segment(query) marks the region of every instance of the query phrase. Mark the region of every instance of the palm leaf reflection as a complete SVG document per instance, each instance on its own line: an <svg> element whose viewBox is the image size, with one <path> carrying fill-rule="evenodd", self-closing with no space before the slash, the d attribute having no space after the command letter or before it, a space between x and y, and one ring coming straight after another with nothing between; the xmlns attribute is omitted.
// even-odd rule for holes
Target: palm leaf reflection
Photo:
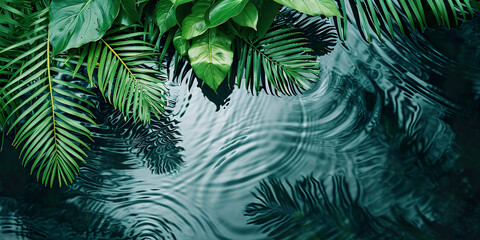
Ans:
<svg viewBox="0 0 480 240"><path fill-rule="evenodd" d="M349 185L345 177L340 175L334 175L319 181L311 175L292 184L288 181L273 179L262 181L253 194L258 201L248 204L245 211L245 215L250 218L248 224L259 225L263 232L275 239L393 239L431 239L409 223L402 220L402 229L387 218L374 216L360 204L360 194L358 182L355 186Z"/></svg>
<svg viewBox="0 0 480 240"><path fill-rule="evenodd" d="M120 112L116 111L109 105L103 111L105 124L114 130L118 134L127 141L131 147L131 151L140 156L144 165L150 169L153 174L167 174L177 172L183 166L184 162L182 153L183 147L179 146L181 139L176 120L172 120L169 115L171 111L167 108L165 113L160 119L152 118L150 123L146 125L139 123L135 123L131 121L126 121Z"/></svg>

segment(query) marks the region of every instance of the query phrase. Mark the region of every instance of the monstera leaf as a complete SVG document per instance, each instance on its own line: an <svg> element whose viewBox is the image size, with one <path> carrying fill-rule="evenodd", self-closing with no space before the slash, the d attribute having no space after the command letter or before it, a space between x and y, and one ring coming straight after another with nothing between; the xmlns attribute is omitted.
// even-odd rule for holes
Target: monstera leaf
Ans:
<svg viewBox="0 0 480 240"><path fill-rule="evenodd" d="M66 50L79 47L86 43L98 40L102 37L111 26L114 20L118 14L120 9L120 1L116 0L53 0L50 6L49 38L53 48L52 52L54 55Z"/></svg>

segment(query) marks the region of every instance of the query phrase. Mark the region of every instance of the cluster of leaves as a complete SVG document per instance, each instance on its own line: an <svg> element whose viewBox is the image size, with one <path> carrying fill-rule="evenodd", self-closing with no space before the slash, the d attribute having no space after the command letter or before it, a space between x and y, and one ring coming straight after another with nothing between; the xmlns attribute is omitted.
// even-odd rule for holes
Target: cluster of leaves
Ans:
<svg viewBox="0 0 480 240"><path fill-rule="evenodd" d="M79 170L79 165L87 155L85 150L93 140L89 127L95 126L94 105L88 96L98 92L123 115L124 119L136 123L150 123L152 116L159 118L164 111L166 90L163 84L166 78L163 67L167 49L174 49L175 58L190 63L197 77L215 90L230 72L235 73L239 84L245 79L259 91L265 83L265 79L277 90L289 94L294 86L305 88L308 81L313 81L317 78L318 63L306 39L299 31L287 26L271 26L282 4L309 14L331 16L339 13L333 1L305 1L299 4L292 1L270 0L261 1L161 0L156 1L116 0L5 0L0 2L0 63L1 105L0 120L2 137L13 132L12 145L19 147L23 165L28 166L41 182L52 187L56 181L59 185L72 183Z"/></svg>
<svg viewBox="0 0 480 240"><path fill-rule="evenodd" d="M276 89L287 94L293 94L291 84L305 88L308 81L315 81L318 69L318 62L308 46L308 42L300 32L285 26L271 29L272 24L280 9L282 4L307 14L329 16L340 15L335 4L332 0L314 1L254 0L226 0L212 1L208 0L188 1L165 1L157 2L154 13L161 34L167 31L173 36L173 44L179 56L187 58L197 77L215 91L228 76L234 76L238 85L241 85L243 80L247 80L246 85L252 83L257 91L266 84L261 81L265 80Z"/></svg>
<svg viewBox="0 0 480 240"><path fill-rule="evenodd" d="M193 75L215 91L227 79L254 92L269 88L271 92L293 95L307 88L309 83L318 79L319 65L316 55L327 52L311 46L311 41L317 45L319 39L331 37L328 30L311 29L324 18L333 16L341 37L345 38L347 22L347 7L343 0L267 0L1 0L0 5L0 128L3 142L5 134L14 133L12 144L21 148L22 163L31 169L44 184L53 186L54 182L70 184L79 170L79 162L83 162L92 139L88 126L95 125L94 106L85 96L93 94L92 88L97 88L105 100L121 112L124 118L135 123L150 123L152 115L159 119L164 110L166 90L163 84L167 78L164 70L165 62L173 62L176 76L183 76L177 69L193 69ZM423 30L432 14L441 23L450 24L451 15L457 21L458 15L474 14L472 5L478 7L476 0L435 1L431 0L406 1L400 0L396 4L391 0L358 0L350 4L357 22L369 37L369 25L379 35L387 27L393 34L393 25L397 24L403 33L405 28L403 22L406 15L413 28L418 23ZM325 49L331 49L333 45L327 45Z"/></svg>
<svg viewBox="0 0 480 240"><path fill-rule="evenodd" d="M97 86L104 98L123 114L125 118L135 122L149 123L152 115L159 117L163 111L165 92L163 85L165 74L156 66L160 55L153 45L146 40L147 35L141 27L134 25L114 28L107 31L119 11L119 4L100 5L106 1L53 1L50 5L50 1L2 1L0 49L1 58L0 63L2 87L2 134L16 133L12 143L16 147L21 146L22 164L31 168L31 174L36 173L37 177L43 184L52 186L57 181L59 185L72 183L79 170L79 162L83 162L92 139L90 130L85 126L96 125L94 116L91 109L95 107L86 96L94 94L90 87ZM94 31L102 38L96 42L81 44L79 42L91 40ZM79 69L86 69L87 74L82 74ZM111 8L117 9L109 14Z"/></svg>
<svg viewBox="0 0 480 240"><path fill-rule="evenodd" d="M458 25L461 23L460 19L466 20L474 16L475 12L480 10L480 2L476 0L381 0L335 0L337 3L342 14L343 18L335 18L336 25L339 37L345 41L347 37L347 26L349 20L355 22L364 40L370 42L372 38L372 32L380 38L384 35L390 35L393 39L396 29L400 31L401 35L406 36L410 30L418 29L419 31L423 32L427 26L440 26L445 25L449 28L453 25ZM352 11L353 18L347 16L348 10Z"/></svg>

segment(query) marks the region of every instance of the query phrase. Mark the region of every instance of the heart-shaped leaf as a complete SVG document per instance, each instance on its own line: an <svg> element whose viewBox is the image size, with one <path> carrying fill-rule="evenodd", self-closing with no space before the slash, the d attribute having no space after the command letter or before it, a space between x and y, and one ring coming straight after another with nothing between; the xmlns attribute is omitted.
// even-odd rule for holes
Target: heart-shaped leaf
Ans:
<svg viewBox="0 0 480 240"><path fill-rule="evenodd" d="M277 3L272 0L259 0L260 2L258 6L259 12L259 19L261 19L262 20L257 23L257 33L259 37L263 37L266 33L270 27L279 11L279 10L281 6Z"/></svg>
<svg viewBox="0 0 480 240"><path fill-rule="evenodd" d="M159 26L160 32L160 36L161 36L167 31L171 28L176 25L175 6L168 0L160 0L156 5L154 13L154 16L156 20L157 25Z"/></svg>
<svg viewBox="0 0 480 240"><path fill-rule="evenodd" d="M175 34L173 40L173 44L177 52L182 56L188 55L187 54L187 52L190 46L189 41L182 38L182 30L180 29L178 29Z"/></svg>
<svg viewBox="0 0 480 240"><path fill-rule="evenodd" d="M209 22L208 24L209 28L211 28L219 25L225 22L229 19L237 15L242 11L246 4L247 4L248 0L221 0L217 2L216 2L210 10L208 14L208 18Z"/></svg>
<svg viewBox="0 0 480 240"><path fill-rule="evenodd" d="M191 39L197 36L201 35L208 29L207 24L204 17L211 5L210 0L199 0L192 8L192 12L183 20L182 25L183 31L181 36L185 39Z"/></svg>
<svg viewBox="0 0 480 240"><path fill-rule="evenodd" d="M249 27L250 27L256 30L257 29L258 17L258 11L254 4L250 2L248 2L240 14L232 18L234 22L242 26Z"/></svg>
<svg viewBox="0 0 480 240"><path fill-rule="evenodd" d="M140 15L137 9L136 2L136 0L122 0L121 2L121 6L120 11L117 17L117 20L120 24L128 26L137 23L140 19Z"/></svg>
<svg viewBox="0 0 480 240"><path fill-rule="evenodd" d="M215 91L225 78L230 70L233 60L233 52L230 48L232 39L228 35L215 28L214 29L210 29L202 35L193 39L193 43L188 52L191 65L196 75Z"/></svg>
<svg viewBox="0 0 480 240"><path fill-rule="evenodd" d="M50 42L53 47L52 54L57 54L68 49L80 47L86 43L98 40L103 37L106 32L111 26L119 12L120 6L120 1L116 0L52 0L50 7L49 38Z"/></svg>

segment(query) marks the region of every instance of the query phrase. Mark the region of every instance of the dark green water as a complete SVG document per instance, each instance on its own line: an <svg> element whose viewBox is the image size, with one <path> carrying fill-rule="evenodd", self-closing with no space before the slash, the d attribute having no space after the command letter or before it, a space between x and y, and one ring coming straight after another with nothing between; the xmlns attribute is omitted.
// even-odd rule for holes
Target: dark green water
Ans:
<svg viewBox="0 0 480 240"><path fill-rule="evenodd" d="M348 42L337 45L332 53L321 57L322 77L305 95L291 97L279 97L263 94L253 96L242 89L236 89L217 107L199 89L171 83L170 110L166 118L155 123L151 129L127 125L108 107L99 103L98 120L101 127L94 132L95 144L75 183L68 188L46 189L37 183L20 164L15 151L8 148L1 154L0 183L0 239L326 239L480 239L480 19L476 18L449 32L441 29L429 30L423 35L415 34L408 40L364 43L351 24Z"/></svg>

